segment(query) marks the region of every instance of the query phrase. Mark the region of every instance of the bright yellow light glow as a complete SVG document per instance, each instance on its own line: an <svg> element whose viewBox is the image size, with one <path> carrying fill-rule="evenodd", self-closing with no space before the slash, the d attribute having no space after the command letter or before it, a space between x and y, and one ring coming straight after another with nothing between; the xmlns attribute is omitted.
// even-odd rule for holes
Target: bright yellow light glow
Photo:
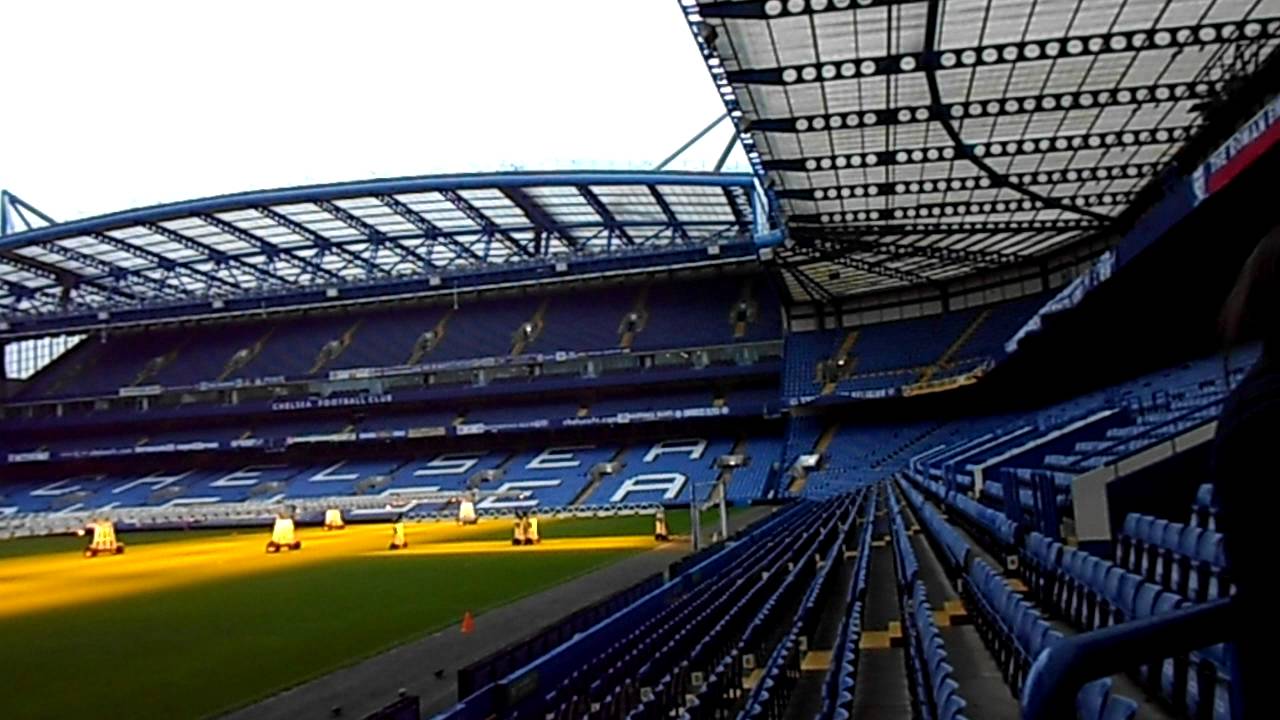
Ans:
<svg viewBox="0 0 1280 720"><path fill-rule="evenodd" d="M149 544L130 544L126 554L99 561L85 559L79 551L4 559L0 561L0 618L217 580L360 555L373 555L391 558L419 554L534 553L655 547L656 543L649 537L621 537L546 539L538 546L512 547L509 539L473 541L467 539L492 528L508 526L509 520L489 520L474 526L460 526L450 522L405 525L409 548L395 552L387 551L387 524L349 525L343 533L324 532L321 528L305 528L295 531L304 548L302 552L264 553L264 545L271 535L267 528L235 535ZM128 544L129 533L121 538Z"/></svg>

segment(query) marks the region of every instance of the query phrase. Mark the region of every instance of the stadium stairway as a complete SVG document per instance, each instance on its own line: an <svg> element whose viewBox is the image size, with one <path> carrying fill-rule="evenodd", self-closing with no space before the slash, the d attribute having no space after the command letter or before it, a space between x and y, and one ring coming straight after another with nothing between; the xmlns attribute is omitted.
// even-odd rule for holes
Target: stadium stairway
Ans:
<svg viewBox="0 0 1280 720"><path fill-rule="evenodd" d="M753 296L753 289L754 283L750 277L743 281L741 292L731 314L730 321L733 326L733 339L741 339L746 336L750 325L758 319L758 307Z"/></svg>
<svg viewBox="0 0 1280 720"><path fill-rule="evenodd" d="M420 363L431 352L442 343L447 333L450 321L456 313L456 308L451 308L443 314L429 332L424 334L418 338L405 364L412 365Z"/></svg>
<svg viewBox="0 0 1280 720"><path fill-rule="evenodd" d="M535 341L541 334L545 324L548 308L550 304L550 298L544 298L528 321L522 324L514 333L512 346L509 354L514 357L523 354L527 347Z"/></svg>
<svg viewBox="0 0 1280 720"><path fill-rule="evenodd" d="M883 493L878 493L873 524L873 542L869 544L868 581L856 662L856 680L851 689L851 703L847 703L848 717L858 720L871 720L875 718L912 718L912 703L905 670L906 656L903 647L893 548L888 541L890 533L887 499Z"/></svg>
<svg viewBox="0 0 1280 720"><path fill-rule="evenodd" d="M936 361L925 368L920 375L917 382L921 384L930 382L935 375L949 368L953 360L961 349L965 347L991 315L993 311L990 307L978 313L969 324Z"/></svg>
<svg viewBox="0 0 1280 720"><path fill-rule="evenodd" d="M274 328L268 330L252 344L236 351L228 358L216 380L222 382L233 376L250 363L262 352L274 333Z"/></svg>
<svg viewBox="0 0 1280 720"><path fill-rule="evenodd" d="M987 650L977 628L970 624L965 604L948 579L942 564L920 531L920 526L907 505L898 501L896 490L890 482L887 486L892 508L901 517L901 528L894 536L895 541L906 546L901 551L914 553L917 576L931 608L936 608L932 619L946 648L951 666L950 676L956 683L966 702L965 713L972 718L1018 720L1018 701L1005 684L995 660ZM945 701L937 700L938 704L945 705Z"/></svg>
<svg viewBox="0 0 1280 720"><path fill-rule="evenodd" d="M820 455L826 453L831 444L840 430L839 424L833 423L826 428L818 438L813 447L810 453ZM802 494L807 482L807 474L798 474L792 481L788 487L787 492L793 495L798 495Z"/></svg>
<svg viewBox="0 0 1280 720"><path fill-rule="evenodd" d="M588 500L593 497L605 480L607 476L603 474L592 477L588 467L588 476L587 481L569 504L572 507L579 507L587 504ZM610 465L622 462L628 451L628 447L624 446L618 449L609 460Z"/></svg>
<svg viewBox="0 0 1280 720"><path fill-rule="evenodd" d="M339 358L355 340L356 336L364 321L362 319L357 321L338 337L324 344L317 353L307 374L315 376Z"/></svg>
<svg viewBox="0 0 1280 720"><path fill-rule="evenodd" d="M838 369L841 378L849 376L855 371L858 357L850 357L859 336L859 331L855 329L848 333L830 361ZM822 386L820 394L825 396L834 393L839 385L839 380L834 381L826 381ZM821 364L814 371L821 373ZM820 383L823 378L819 378Z"/></svg>
<svg viewBox="0 0 1280 720"><path fill-rule="evenodd" d="M648 318L647 301L651 286L646 285L639 290L633 308L619 321L618 332L619 336L618 347L622 349L631 349L635 341L636 335L644 330Z"/></svg>

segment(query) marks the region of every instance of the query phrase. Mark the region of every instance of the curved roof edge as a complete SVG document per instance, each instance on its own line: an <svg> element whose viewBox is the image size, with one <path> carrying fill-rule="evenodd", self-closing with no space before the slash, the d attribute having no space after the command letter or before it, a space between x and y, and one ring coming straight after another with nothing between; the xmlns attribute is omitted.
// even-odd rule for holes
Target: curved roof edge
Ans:
<svg viewBox="0 0 1280 720"><path fill-rule="evenodd" d="M676 184L721 187L750 187L755 177L748 173L715 173L678 171L571 170L567 171L525 171L408 176L294 186L246 191L157 204L76 219L10 234L0 238L0 248L37 243L87 231L109 229L140 222L168 220L190 214L219 212L257 206L323 200L333 200L387 193L418 192L442 189L466 189L516 187L532 185L557 186L630 184L635 185Z"/></svg>
<svg viewBox="0 0 1280 720"><path fill-rule="evenodd" d="M763 225L763 206L754 177L748 174L613 170L454 174L367 180L244 192L132 209L24 230L0 238L0 315L6 332L18 325L57 325L54 318L209 304L228 308L234 303L327 291L365 295L393 285L399 291L425 280L431 288L475 275L549 273L563 277L593 272L604 262L611 270L655 268L691 262L691 254L744 257L754 253L753 237Z"/></svg>

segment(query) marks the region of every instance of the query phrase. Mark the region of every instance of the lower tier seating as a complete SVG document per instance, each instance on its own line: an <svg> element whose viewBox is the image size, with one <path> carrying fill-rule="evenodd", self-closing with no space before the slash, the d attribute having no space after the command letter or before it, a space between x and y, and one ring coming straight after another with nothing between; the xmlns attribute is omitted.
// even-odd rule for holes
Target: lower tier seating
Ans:
<svg viewBox="0 0 1280 720"><path fill-rule="evenodd" d="M736 445L731 438L679 437L622 447L582 445L439 453L424 457L334 461L312 464L274 462L230 465L212 469L184 463L150 473L74 476L48 480L24 480L19 476L0 484L0 515L139 507L164 507L332 496L381 494L390 496L416 491L463 492L479 477L479 489L504 493L502 497L486 497L477 505L480 511L508 512L513 509L561 508L573 505L610 506L687 501L694 490L701 503L711 498L722 471L715 463ZM728 473L728 499L747 503L762 496L781 449L776 438L748 438L744 450L749 463ZM596 480L592 469L611 461L618 462L618 471Z"/></svg>

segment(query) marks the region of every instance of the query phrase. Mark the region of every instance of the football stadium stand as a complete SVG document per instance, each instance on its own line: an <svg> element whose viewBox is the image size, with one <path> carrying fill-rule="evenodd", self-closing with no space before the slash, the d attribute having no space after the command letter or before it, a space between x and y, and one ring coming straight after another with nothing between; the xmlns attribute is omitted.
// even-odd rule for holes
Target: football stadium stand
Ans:
<svg viewBox="0 0 1280 720"><path fill-rule="evenodd" d="M1274 2L1021 2L685 0L680 4L752 171L746 174L655 171L508 173L401 178L241 193L56 223L10 193L0 194L0 538L65 532L106 516L128 529L257 522L288 505L316 524L324 507L341 507L348 521L454 519L465 499L483 516L593 516L757 505L763 519L695 553L594 611L541 628L477 666L453 706L428 709L449 720L492 718L922 718L926 720L1241 720L1249 702L1233 666L1229 615L1249 586L1226 541L1247 529L1225 527L1210 448L1227 397L1265 352L1253 337L1222 344L1216 318L1244 261L1276 226L1274 191L1280 172L1280 10Z"/></svg>

